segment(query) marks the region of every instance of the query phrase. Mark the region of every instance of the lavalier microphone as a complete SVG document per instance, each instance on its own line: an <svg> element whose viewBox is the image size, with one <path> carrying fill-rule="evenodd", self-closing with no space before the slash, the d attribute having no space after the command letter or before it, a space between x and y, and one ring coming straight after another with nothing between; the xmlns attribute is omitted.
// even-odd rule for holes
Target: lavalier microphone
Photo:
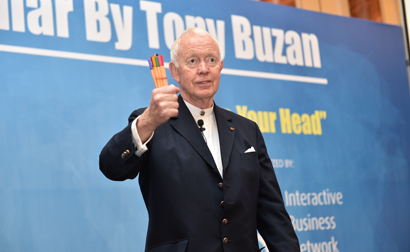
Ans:
<svg viewBox="0 0 410 252"><path fill-rule="evenodd" d="M204 123L205 122L201 119L199 119L197 123L200 128L200 132L206 131L205 130L204 126L203 128Z"/></svg>

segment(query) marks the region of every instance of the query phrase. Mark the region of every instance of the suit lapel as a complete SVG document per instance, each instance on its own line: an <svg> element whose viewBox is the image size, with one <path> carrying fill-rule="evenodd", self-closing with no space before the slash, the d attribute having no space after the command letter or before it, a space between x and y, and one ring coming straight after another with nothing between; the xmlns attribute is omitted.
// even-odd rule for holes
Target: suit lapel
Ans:
<svg viewBox="0 0 410 252"><path fill-rule="evenodd" d="M193 117L188 109L185 104L181 96L178 97L179 107L179 111L178 116L170 119L170 123L173 128L181 135L186 139L199 155L211 166L215 169L217 169L214 160L210 151L206 143L203 138Z"/></svg>
<svg viewBox="0 0 410 252"><path fill-rule="evenodd" d="M229 163L230 157L232 150L235 137L235 126L231 118L226 111L222 109L215 104L214 111L217 123L220 145L221 155L224 173Z"/></svg>

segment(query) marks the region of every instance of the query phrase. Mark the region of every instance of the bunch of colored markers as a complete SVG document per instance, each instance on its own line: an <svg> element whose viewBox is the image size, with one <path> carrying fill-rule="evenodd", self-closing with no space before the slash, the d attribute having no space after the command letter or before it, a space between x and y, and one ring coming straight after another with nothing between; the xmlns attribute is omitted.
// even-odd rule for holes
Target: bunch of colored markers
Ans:
<svg viewBox="0 0 410 252"><path fill-rule="evenodd" d="M162 87L168 85L165 68L164 66L163 57L162 55L154 54L153 56L148 59L148 61L154 83L156 88Z"/></svg>

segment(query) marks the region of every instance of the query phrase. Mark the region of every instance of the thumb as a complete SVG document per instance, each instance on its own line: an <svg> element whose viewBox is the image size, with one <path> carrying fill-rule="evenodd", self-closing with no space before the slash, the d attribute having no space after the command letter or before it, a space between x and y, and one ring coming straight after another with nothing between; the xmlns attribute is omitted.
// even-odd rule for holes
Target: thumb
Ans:
<svg viewBox="0 0 410 252"><path fill-rule="evenodd" d="M174 88L175 92L175 93L179 93L180 92L180 88L173 85L173 84L169 85Z"/></svg>

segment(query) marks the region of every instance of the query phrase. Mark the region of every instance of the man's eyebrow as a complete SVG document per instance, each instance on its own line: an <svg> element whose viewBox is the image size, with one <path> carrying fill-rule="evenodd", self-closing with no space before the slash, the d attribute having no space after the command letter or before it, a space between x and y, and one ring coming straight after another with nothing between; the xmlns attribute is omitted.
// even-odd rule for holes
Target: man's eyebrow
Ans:
<svg viewBox="0 0 410 252"><path fill-rule="evenodd" d="M212 56L216 57L219 55L215 52L211 52L206 55L208 56Z"/></svg>
<svg viewBox="0 0 410 252"><path fill-rule="evenodd" d="M195 57L199 57L199 53L189 53L185 56L188 58ZM210 52L206 54L205 57L210 57L210 56L214 57L218 57L218 54L215 52Z"/></svg>
<svg viewBox="0 0 410 252"><path fill-rule="evenodd" d="M197 53L189 53L185 56L188 58L193 57L197 57Z"/></svg>

